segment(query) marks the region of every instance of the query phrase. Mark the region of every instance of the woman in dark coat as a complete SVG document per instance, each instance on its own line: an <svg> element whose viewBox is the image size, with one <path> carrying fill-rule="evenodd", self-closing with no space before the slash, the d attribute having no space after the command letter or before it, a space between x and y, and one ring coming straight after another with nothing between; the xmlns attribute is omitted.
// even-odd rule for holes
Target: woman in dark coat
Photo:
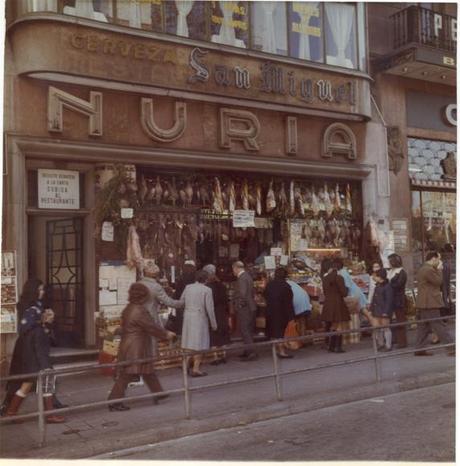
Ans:
<svg viewBox="0 0 460 466"><path fill-rule="evenodd" d="M389 325L393 309L394 296L393 287L387 278L387 273L385 269L380 269L375 275L376 286L370 308L370 310L374 319L374 324L376 327ZM391 351L392 347L392 333L390 328L385 328L377 331L378 351Z"/></svg>
<svg viewBox="0 0 460 466"><path fill-rule="evenodd" d="M284 338L286 328L290 320L293 320L295 316L293 304L293 292L286 280L287 276L287 271L283 268L277 268L275 271L275 276L273 280L268 283L264 291L264 295L267 304L266 311L266 328L267 336L272 339L277 339ZM282 358L290 358L293 356L288 354L283 344L278 345L278 356Z"/></svg>
<svg viewBox="0 0 460 466"><path fill-rule="evenodd" d="M340 331L344 323L350 320L350 315L345 303L344 299L347 295L348 291L343 278L338 272L338 268L339 264L334 262L329 259L324 259L321 265L321 271L324 300L322 311L322 320L326 322L328 328L332 331ZM329 338L329 352L344 352L342 345L342 335L335 335Z"/></svg>
<svg viewBox="0 0 460 466"><path fill-rule="evenodd" d="M10 375L17 375L21 374L34 373L48 369L52 369L52 365L50 359L50 346L49 327L52 323L54 319L54 313L50 308L41 313L37 307L31 306L22 313L19 330L19 337L15 344L10 371ZM15 392L12 385L8 386L7 401L6 416L13 416L17 414L22 403L36 382L36 377L31 377L19 381L20 388ZM53 396L55 385L55 375L50 375L43 378L43 398L46 411L54 409L53 402ZM61 423L65 422L65 418L57 415L50 415L46 417L47 423Z"/></svg>
<svg viewBox="0 0 460 466"><path fill-rule="evenodd" d="M211 347L220 347L230 343L229 312L227 290L225 286L219 279L216 274L216 268L213 264L209 264L202 268L208 275L206 284L212 291L214 306L214 312L217 324L217 330L211 332ZM215 359L209 364L216 365L226 363L226 358L224 357L219 358L217 351L215 354Z"/></svg>
<svg viewBox="0 0 460 466"><path fill-rule="evenodd" d="M149 299L149 289L141 283L134 283L129 290L129 303L122 312L121 321L121 340L117 356L118 362L140 359L153 358L152 336L162 339L172 340L176 337L175 333L165 330L157 325L143 304ZM128 384L140 375L152 393L159 392L163 390L161 385L154 371L154 362L134 363L130 365L118 367L118 378L113 387L108 399L116 399L123 398ZM108 405L110 411L124 411L131 408L119 402Z"/></svg>
<svg viewBox="0 0 460 466"><path fill-rule="evenodd" d="M405 290L407 279L407 274L403 268L402 259L398 254L390 254L388 258L391 268L388 273L388 279L393 291L392 314L395 315L397 323L402 323L407 321L406 314L406 305ZM407 328L404 326L394 327L395 338L399 348L403 348L407 347Z"/></svg>

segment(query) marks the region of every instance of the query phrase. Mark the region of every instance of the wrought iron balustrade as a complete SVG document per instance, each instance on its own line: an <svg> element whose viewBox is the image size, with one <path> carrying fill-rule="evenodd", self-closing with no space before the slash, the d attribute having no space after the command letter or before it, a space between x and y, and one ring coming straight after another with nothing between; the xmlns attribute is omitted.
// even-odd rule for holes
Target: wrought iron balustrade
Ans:
<svg viewBox="0 0 460 466"><path fill-rule="evenodd" d="M456 52L457 34L457 19L453 16L437 13L431 10L417 6L410 6L392 15L393 28L394 48L398 49L406 45L414 43L447 51Z"/></svg>

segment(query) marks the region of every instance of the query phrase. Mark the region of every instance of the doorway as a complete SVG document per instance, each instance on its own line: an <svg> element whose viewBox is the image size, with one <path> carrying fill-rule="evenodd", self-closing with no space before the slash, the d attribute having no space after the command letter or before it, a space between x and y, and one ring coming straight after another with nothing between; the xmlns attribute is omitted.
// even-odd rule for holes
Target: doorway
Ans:
<svg viewBox="0 0 460 466"><path fill-rule="evenodd" d="M46 292L45 306L53 309L55 313L55 334L57 346L75 348L84 346L85 340L85 321L83 275L83 217L57 217L31 216L29 220L29 277L38 277L45 281L47 287Z"/></svg>

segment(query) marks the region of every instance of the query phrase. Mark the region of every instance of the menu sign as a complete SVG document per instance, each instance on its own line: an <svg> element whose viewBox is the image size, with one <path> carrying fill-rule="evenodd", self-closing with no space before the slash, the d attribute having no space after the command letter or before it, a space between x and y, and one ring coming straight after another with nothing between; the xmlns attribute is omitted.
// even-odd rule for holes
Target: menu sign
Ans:
<svg viewBox="0 0 460 466"><path fill-rule="evenodd" d="M80 196L79 189L79 172L75 171L48 169L38 169L38 207L45 209L80 209L79 200Z"/></svg>
<svg viewBox="0 0 460 466"><path fill-rule="evenodd" d="M254 217L256 212L252 210L235 210L233 213L233 227L236 228L255 227L255 222Z"/></svg>

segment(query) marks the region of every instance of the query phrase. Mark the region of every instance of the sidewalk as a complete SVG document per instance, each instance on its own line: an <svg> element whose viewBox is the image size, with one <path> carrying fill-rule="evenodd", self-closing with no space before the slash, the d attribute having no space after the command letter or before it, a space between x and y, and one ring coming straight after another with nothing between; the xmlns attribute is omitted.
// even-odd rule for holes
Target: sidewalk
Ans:
<svg viewBox="0 0 460 466"><path fill-rule="evenodd" d="M75 459L101 455L111 451L231 426L243 425L252 422L407 390L455 381L455 358L446 356L446 350L440 350L430 357L415 357L411 354L381 360L382 383L375 383L374 361L368 361L346 366L323 369L282 377L283 401L277 402L273 378L259 381L221 387L192 393L191 398L192 412L190 421L185 419L184 396L176 394L154 406L150 400L128 402L132 410L125 412L110 412L104 407L67 414L67 423L47 426L46 446L39 450L37 420L1 426L0 456L4 458L50 458ZM113 380L96 372L90 374L61 377L59 384L59 397L63 403L74 405L107 399ZM231 355L226 365L205 367L209 377L189 379L191 387L270 373L273 369L271 352L265 349L256 362L242 362ZM281 370L312 366L372 355L372 344L369 337L360 343L346 346L344 354L329 353L317 345L304 347L296 352L293 360L279 360ZM182 371L176 368L158 372L165 390L182 388ZM23 406L22 413L36 411L36 396L29 396ZM149 393L147 387L128 388L128 395Z"/></svg>

